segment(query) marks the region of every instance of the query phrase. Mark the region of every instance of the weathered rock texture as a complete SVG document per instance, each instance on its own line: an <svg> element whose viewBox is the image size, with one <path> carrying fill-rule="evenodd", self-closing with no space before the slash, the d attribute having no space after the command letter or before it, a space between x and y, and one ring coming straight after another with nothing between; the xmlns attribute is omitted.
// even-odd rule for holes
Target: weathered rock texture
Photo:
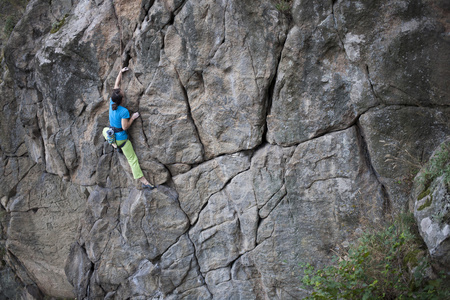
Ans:
<svg viewBox="0 0 450 300"><path fill-rule="evenodd" d="M448 180L444 175L438 176L432 180L427 179L426 175L431 173L438 163L445 163L444 167L449 168L450 163L448 158L450 147L450 140L442 144L436 151L432 157L432 159L417 176L418 180L414 188L414 213L418 226L420 232L429 250L431 256L437 264L437 268L450 274L450 259L449 255L450 247L450 196Z"/></svg>
<svg viewBox="0 0 450 300"><path fill-rule="evenodd" d="M448 3L444 0L352 1L295 0L291 1L193 0L31 0L5 46L3 79L0 85L2 112L0 120L1 228L5 260L13 271L25 287L20 293L32 298L41 295L87 299L297 299L308 293L300 288L301 261L321 265L330 260L332 250L343 247L366 222L380 222L386 215L408 208L413 175L450 134ZM110 149L100 132L108 123L108 96L121 65L130 66L122 81L126 107L141 114L129 132L145 176L160 188L152 191L141 190L124 156Z"/></svg>

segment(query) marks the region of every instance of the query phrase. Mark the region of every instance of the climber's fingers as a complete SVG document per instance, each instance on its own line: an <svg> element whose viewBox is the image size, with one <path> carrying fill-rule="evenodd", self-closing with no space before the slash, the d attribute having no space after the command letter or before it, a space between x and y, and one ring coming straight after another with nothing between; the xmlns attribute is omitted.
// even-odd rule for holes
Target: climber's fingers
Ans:
<svg viewBox="0 0 450 300"><path fill-rule="evenodd" d="M139 116L139 112L135 112L132 116L132 119L137 119Z"/></svg>

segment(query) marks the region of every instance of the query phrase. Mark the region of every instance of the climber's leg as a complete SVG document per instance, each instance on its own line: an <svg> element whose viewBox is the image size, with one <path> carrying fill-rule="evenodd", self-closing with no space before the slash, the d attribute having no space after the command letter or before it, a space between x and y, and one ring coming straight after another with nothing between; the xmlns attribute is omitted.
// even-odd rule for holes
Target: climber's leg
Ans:
<svg viewBox="0 0 450 300"><path fill-rule="evenodd" d="M110 127L105 127L102 132L103 135L106 141L107 138L107 134L106 133L109 128Z"/></svg>
<svg viewBox="0 0 450 300"><path fill-rule="evenodd" d="M105 140L107 140L107 136L106 132L108 131L109 127L105 127L102 132L103 136L104 136ZM110 144L115 148L117 148L117 145L113 143L114 144Z"/></svg>
<svg viewBox="0 0 450 300"><path fill-rule="evenodd" d="M116 140L116 142L119 146L123 144L126 141L125 145L121 148L131 167L134 179L139 179L144 176L139 164L138 159L135 153L132 145L130 141L128 140Z"/></svg>

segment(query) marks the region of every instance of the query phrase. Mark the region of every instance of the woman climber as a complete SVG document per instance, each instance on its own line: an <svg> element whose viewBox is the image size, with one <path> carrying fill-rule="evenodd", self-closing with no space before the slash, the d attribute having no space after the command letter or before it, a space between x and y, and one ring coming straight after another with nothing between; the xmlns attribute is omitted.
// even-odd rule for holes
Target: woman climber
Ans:
<svg viewBox="0 0 450 300"><path fill-rule="evenodd" d="M123 93L120 88L120 85L122 77L122 73L128 70L126 67L121 69L116 79L109 106L109 117L110 127L103 128L103 135L107 140L109 131L113 130L115 135L115 143L111 143L114 148L119 147L127 159L131 167L134 179L138 179L142 183L144 188L153 189L156 188L149 183L147 179L144 176L139 164L138 159L135 153L126 131L139 116L139 112L135 112L131 117L129 111L124 107L121 104L123 97Z"/></svg>

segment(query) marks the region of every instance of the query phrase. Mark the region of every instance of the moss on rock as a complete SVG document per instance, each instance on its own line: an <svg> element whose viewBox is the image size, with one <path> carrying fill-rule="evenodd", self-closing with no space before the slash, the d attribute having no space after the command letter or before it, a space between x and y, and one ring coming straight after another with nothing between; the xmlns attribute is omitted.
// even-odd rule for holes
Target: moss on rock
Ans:
<svg viewBox="0 0 450 300"><path fill-rule="evenodd" d="M427 189L426 189L418 196L417 201L419 201L423 199L425 197L429 195L430 195L431 192L429 188Z"/></svg>
<svg viewBox="0 0 450 300"><path fill-rule="evenodd" d="M66 23L67 17L70 15L66 14L63 18L64 19L59 20L56 22L52 24L52 27L50 33L53 34L59 31L62 26Z"/></svg>
<svg viewBox="0 0 450 300"><path fill-rule="evenodd" d="M431 206L432 202L432 196L431 196L427 199L426 199L425 203L420 206L419 206L417 210L420 211L424 210L426 208Z"/></svg>

